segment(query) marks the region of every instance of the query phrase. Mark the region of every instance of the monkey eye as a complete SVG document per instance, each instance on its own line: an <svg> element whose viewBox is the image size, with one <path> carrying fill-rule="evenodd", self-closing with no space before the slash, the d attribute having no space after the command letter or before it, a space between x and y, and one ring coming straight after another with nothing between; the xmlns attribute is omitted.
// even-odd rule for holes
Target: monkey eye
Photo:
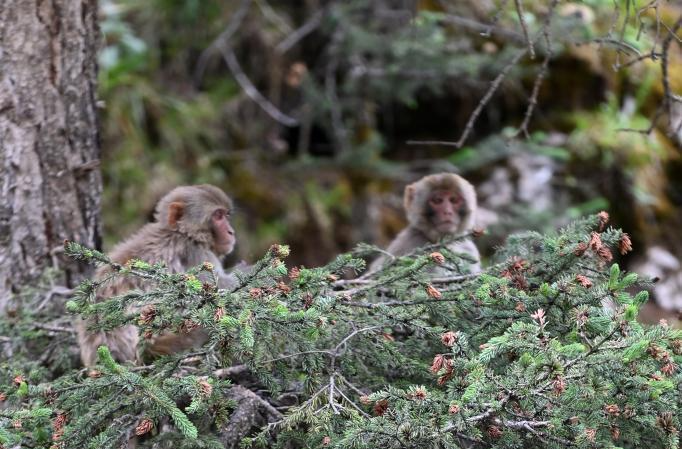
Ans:
<svg viewBox="0 0 682 449"><path fill-rule="evenodd" d="M430 201L435 204L441 204L443 201L444 200L440 197L432 197Z"/></svg>
<svg viewBox="0 0 682 449"><path fill-rule="evenodd" d="M222 209L217 209L212 213L213 218L218 220L227 217L225 216L229 216L229 214L226 210Z"/></svg>

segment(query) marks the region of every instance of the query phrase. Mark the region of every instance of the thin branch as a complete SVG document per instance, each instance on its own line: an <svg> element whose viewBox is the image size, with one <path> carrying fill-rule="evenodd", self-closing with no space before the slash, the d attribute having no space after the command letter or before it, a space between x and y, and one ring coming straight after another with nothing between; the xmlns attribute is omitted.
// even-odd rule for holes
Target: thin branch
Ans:
<svg viewBox="0 0 682 449"><path fill-rule="evenodd" d="M613 46L622 50L626 50L630 53L636 54L637 56L641 56L641 52L637 48L630 44L622 40L618 40L606 37L598 38L592 39L592 42L603 44L609 44Z"/></svg>
<svg viewBox="0 0 682 449"><path fill-rule="evenodd" d="M455 145L458 149L462 147L473 129L474 125L482 111L497 91L501 84L513 67L515 67L528 52L528 48L524 48L522 51L518 52L516 56L507 64L493 81L484 96L479 102L477 106L471 115L460 137Z"/></svg>
<svg viewBox="0 0 682 449"><path fill-rule="evenodd" d="M533 41L529 37L527 24L524 15L523 5L521 0L514 0L517 14L523 33L524 39L528 48L528 52L531 59L535 59L535 53Z"/></svg>
<svg viewBox="0 0 682 449"><path fill-rule="evenodd" d="M255 86L243 71L232 49L224 45L220 50L226 63L227 64L236 80L246 95L262 108L271 118L285 126L293 127L298 125L298 120L288 115L281 111L264 96Z"/></svg>
<svg viewBox="0 0 682 449"><path fill-rule="evenodd" d="M331 356L335 353L331 350L313 350L307 351L299 352L279 357L267 360L260 362L261 364L265 364L272 363L278 361L296 357L303 355L314 354L326 354Z"/></svg>
<svg viewBox="0 0 682 449"><path fill-rule="evenodd" d="M194 76L195 85L199 85L203 77L209 59L221 48L228 44L232 37L240 27L250 8L252 0L243 0L239 8L232 16L226 28L201 54L197 62L197 65Z"/></svg>
<svg viewBox="0 0 682 449"><path fill-rule="evenodd" d="M672 41L673 38L682 25L682 15L680 15L674 25L672 31L668 33L662 44L662 58L661 56L662 80L664 93L663 103L665 106L668 117L668 135L671 136L673 132L673 126L672 122L673 118L673 106L674 98L671 90L669 76L669 52Z"/></svg>
<svg viewBox="0 0 682 449"><path fill-rule="evenodd" d="M66 333L70 334L74 334L77 332L71 327L66 327L44 324L36 323L31 326L37 329L45 330L51 332Z"/></svg>
<svg viewBox="0 0 682 449"><path fill-rule="evenodd" d="M292 32L292 28L287 21L282 18L269 4L266 0L256 0L256 4L261 11L264 17L272 23L276 25L283 34L288 34Z"/></svg>
<svg viewBox="0 0 682 449"><path fill-rule="evenodd" d="M525 44L524 36L515 31L495 26L495 20L492 24L487 24L473 20L469 18L468 18L450 14L443 16L442 22L454 25L472 31L477 32L486 37L492 34L509 41L519 44Z"/></svg>
<svg viewBox="0 0 682 449"><path fill-rule="evenodd" d="M289 35L274 48L280 54L286 53L302 39L313 31L319 27L326 12L326 9L319 9L310 19L299 28Z"/></svg>
<svg viewBox="0 0 682 449"><path fill-rule="evenodd" d="M553 55L553 50L551 42L551 37L550 22L548 19L543 26L542 33L544 37L546 54L540 69L540 71L535 80L528 106L524 116L524 119L521 125L514 135L516 137L521 131L527 139L529 138L528 125L529 127L530 120L536 107L540 88L548 70L549 61Z"/></svg>

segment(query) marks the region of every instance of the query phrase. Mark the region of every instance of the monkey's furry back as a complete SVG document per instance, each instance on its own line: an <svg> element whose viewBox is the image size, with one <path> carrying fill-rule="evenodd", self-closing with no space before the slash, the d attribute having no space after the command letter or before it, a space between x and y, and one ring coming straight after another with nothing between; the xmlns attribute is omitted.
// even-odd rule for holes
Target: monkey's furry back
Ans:
<svg viewBox="0 0 682 449"><path fill-rule="evenodd" d="M159 222L147 224L129 238L114 247L109 256L112 261L122 265L132 259L140 259L150 263L164 262L171 272L181 272L190 267L206 262L212 263L219 271L222 264L207 243L193 240L178 230L169 229ZM97 360L97 348L102 345L108 346L113 357L120 361L132 360L136 363L140 361L140 355L138 349L139 338L137 326L127 325L108 332L87 332L87 322L80 319L76 325L82 361L87 366L93 366ZM151 286L138 278L125 277L115 279L103 286L97 294L99 300L122 294L131 290L145 290ZM110 267L103 267L97 271L95 278L99 280L112 275Z"/></svg>

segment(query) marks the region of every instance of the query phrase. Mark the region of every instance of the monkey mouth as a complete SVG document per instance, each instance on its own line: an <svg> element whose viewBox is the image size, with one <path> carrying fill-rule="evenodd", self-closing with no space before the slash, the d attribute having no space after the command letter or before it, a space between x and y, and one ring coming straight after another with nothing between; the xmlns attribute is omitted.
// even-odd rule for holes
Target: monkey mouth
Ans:
<svg viewBox="0 0 682 449"><path fill-rule="evenodd" d="M453 220L446 220L440 222L436 224L436 227L439 231L444 232L450 232L454 230L457 226L457 222Z"/></svg>

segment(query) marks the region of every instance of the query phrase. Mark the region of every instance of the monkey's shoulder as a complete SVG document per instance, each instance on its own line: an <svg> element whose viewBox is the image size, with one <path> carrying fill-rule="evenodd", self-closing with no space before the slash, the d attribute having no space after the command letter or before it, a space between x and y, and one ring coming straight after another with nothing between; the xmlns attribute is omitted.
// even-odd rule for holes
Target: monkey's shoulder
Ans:
<svg viewBox="0 0 682 449"><path fill-rule="evenodd" d="M431 243L427 237L420 231L410 226L408 226L399 233L387 249L387 252L395 256L401 256L415 249Z"/></svg>
<svg viewBox="0 0 682 449"><path fill-rule="evenodd" d="M158 223L149 223L113 248L109 255L112 261L123 265L132 259L139 259L151 263L164 262L171 271L183 271L194 265L207 261L212 261L216 257L205 244L191 240L181 233L163 226Z"/></svg>

